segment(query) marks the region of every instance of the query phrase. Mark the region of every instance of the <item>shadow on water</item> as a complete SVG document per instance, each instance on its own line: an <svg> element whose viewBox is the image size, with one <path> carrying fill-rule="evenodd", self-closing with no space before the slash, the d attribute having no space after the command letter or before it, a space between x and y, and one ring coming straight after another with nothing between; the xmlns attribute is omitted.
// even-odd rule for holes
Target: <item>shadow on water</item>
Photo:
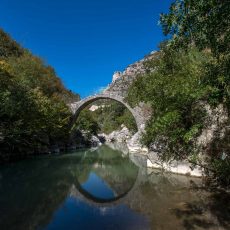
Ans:
<svg viewBox="0 0 230 230"><path fill-rule="evenodd" d="M204 187L200 179L170 174L165 174L159 171L148 169L144 167L137 167L130 159L135 160L135 155L131 156L106 146L91 150L82 150L72 154L56 156L47 156L1 166L0 171L0 230L48 229L57 229L164 229L184 229L188 230L199 229L230 229L230 195L224 190L209 190Z"/></svg>
<svg viewBox="0 0 230 230"><path fill-rule="evenodd" d="M71 185L74 178L69 169L74 167L79 161L81 157L63 157L60 158L54 157L45 157L33 160L26 160L22 162L15 163L2 167L0 173L1 177L0 182L0 229L34 229L39 225L44 225L48 224L54 212L65 199L69 192L69 188Z"/></svg>
<svg viewBox="0 0 230 230"><path fill-rule="evenodd" d="M196 193L200 200L192 202L184 203L182 207L172 210L176 217L182 220L184 229L189 230L197 229L198 227L204 229L230 229L230 194L223 190L214 190L208 191L203 188L194 188L194 192Z"/></svg>

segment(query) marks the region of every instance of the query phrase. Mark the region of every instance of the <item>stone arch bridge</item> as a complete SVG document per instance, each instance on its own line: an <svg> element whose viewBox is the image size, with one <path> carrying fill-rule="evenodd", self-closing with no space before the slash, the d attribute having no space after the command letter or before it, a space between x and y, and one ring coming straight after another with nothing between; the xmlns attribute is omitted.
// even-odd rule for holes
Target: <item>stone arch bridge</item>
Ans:
<svg viewBox="0 0 230 230"><path fill-rule="evenodd" d="M138 131L142 131L144 129L145 121L146 123L146 118L143 114L142 108L138 106L138 107L133 108L126 102L125 102L124 98L116 94L112 93L100 93L102 94L98 94L91 96L90 96L77 102L70 104L69 105L70 108L73 114L72 121L71 123L73 124L75 122L79 115L82 110L90 104L98 100L103 99L108 99L116 101L122 104L130 111L133 116L135 120L137 125Z"/></svg>

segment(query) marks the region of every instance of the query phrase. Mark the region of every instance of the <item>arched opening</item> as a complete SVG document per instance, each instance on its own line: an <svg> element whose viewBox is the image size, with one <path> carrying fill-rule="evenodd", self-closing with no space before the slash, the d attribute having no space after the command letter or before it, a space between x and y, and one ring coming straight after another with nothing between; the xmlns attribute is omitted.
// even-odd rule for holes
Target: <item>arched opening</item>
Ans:
<svg viewBox="0 0 230 230"><path fill-rule="evenodd" d="M127 109L132 115L135 121L137 126L137 130L139 130L139 123L137 119L137 117L134 111L128 104L124 102L122 98L105 95L96 95L98 96L94 96L84 99L77 103L77 105L75 109L74 114L72 118L72 124L71 122L72 126L76 121L81 111L85 109L88 106L92 104L97 101L101 100L105 100L105 99L117 102L121 104L125 107L127 108Z"/></svg>
<svg viewBox="0 0 230 230"><path fill-rule="evenodd" d="M100 134L104 134L108 135L114 131L122 130L126 130L130 131L131 136L136 133L139 129L138 122L136 118L136 115L133 109L120 98L116 97L109 97L106 95L96 95L98 96L93 96L89 98L84 99L77 103L71 125L72 127L72 131L77 129L83 131L88 129L91 133L95 135Z"/></svg>

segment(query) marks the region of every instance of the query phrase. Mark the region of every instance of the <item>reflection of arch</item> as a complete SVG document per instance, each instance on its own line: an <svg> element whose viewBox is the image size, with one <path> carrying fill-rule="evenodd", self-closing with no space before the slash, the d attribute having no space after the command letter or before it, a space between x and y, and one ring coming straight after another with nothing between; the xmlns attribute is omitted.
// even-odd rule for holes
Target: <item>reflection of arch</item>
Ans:
<svg viewBox="0 0 230 230"><path fill-rule="evenodd" d="M71 194L76 197L79 198L88 204L93 206L100 207L108 207L116 205L121 203L122 201L135 199L134 195L136 190L139 186L140 179L142 175L141 176L141 171L139 168L136 179L133 184L128 191L115 198L111 199L100 199L95 197L81 187L80 183L78 181L73 184L76 185L72 188L72 192Z"/></svg>
<svg viewBox="0 0 230 230"><path fill-rule="evenodd" d="M107 203L114 203L114 202L119 200L127 195L132 189L135 184L136 180L134 182L126 192L116 197L107 199L100 198L96 197L86 190L82 188L81 184L77 181L75 181L75 185L78 191L87 199L95 203L102 203L100 204ZM138 176L138 173L137 174Z"/></svg>
<svg viewBox="0 0 230 230"><path fill-rule="evenodd" d="M134 110L134 109L129 106L126 102L124 102L123 98L117 95L110 93L102 93L104 94L99 94L92 96L86 98L78 102L74 103L70 105L71 109L74 114L73 118L72 119L72 124L74 124L78 117L81 111L91 103L101 99L110 99L119 102L125 106L131 113L133 116L135 120L137 125L137 129L140 130L141 122L138 115Z"/></svg>
<svg viewBox="0 0 230 230"><path fill-rule="evenodd" d="M128 196L133 193L131 192L134 190L135 190L138 185L137 184L140 180L139 181L140 173L140 169L133 161L128 158L129 160L132 164L138 170L135 170L135 178L132 183L127 190L122 192L122 193L115 197L106 199L97 197L93 195L85 189L84 189L79 181L78 176L75 177L74 186L75 189L72 190L72 194L75 194L76 197L80 198L86 202L91 205L100 206L108 206L120 203L121 200L126 199L126 196ZM81 159L79 163L83 165L84 165L83 160L84 162L85 154Z"/></svg>

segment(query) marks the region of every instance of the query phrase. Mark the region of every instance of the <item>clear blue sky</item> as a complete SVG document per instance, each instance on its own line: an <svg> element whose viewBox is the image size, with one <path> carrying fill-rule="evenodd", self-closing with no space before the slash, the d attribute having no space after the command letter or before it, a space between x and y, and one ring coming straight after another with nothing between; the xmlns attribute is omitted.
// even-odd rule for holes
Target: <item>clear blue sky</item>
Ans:
<svg viewBox="0 0 230 230"><path fill-rule="evenodd" d="M41 57L49 64L53 66L58 74L62 79L66 87L77 93L84 97L96 91L110 83L114 71L121 71L128 65L141 58L153 50L156 50L159 43L164 37L158 24L160 12L167 12L170 5L171 0L1 0L0 26L22 45Z"/></svg>

